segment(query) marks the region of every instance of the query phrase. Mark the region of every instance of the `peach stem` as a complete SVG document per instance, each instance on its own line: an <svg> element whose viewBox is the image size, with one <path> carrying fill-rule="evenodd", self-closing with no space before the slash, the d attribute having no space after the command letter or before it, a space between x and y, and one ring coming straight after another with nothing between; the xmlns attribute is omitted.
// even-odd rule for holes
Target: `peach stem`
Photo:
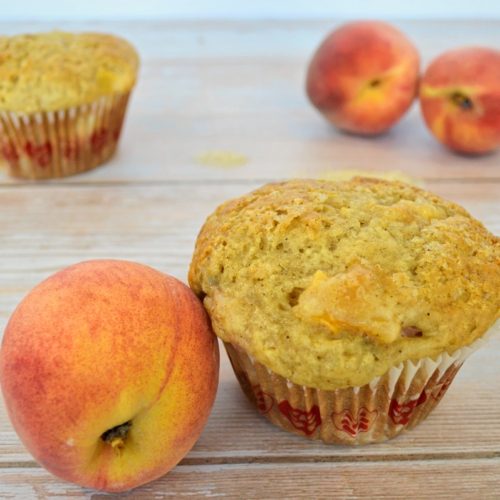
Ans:
<svg viewBox="0 0 500 500"><path fill-rule="evenodd" d="M101 435L101 439L105 442L109 444L115 451L119 452L124 448L126 439L132 424L131 420L107 430Z"/></svg>

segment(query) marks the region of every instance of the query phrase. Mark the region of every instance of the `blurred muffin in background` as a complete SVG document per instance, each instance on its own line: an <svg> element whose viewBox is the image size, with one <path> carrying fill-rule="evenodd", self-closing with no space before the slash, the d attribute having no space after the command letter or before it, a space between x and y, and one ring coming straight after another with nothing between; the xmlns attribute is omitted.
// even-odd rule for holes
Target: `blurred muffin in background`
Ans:
<svg viewBox="0 0 500 500"><path fill-rule="evenodd" d="M130 94L136 82L139 60L137 52L127 41L113 35L98 33L78 33L55 32L0 37L0 151L10 175L30 179L42 179L62 177L89 170L108 160L116 150Z"/></svg>

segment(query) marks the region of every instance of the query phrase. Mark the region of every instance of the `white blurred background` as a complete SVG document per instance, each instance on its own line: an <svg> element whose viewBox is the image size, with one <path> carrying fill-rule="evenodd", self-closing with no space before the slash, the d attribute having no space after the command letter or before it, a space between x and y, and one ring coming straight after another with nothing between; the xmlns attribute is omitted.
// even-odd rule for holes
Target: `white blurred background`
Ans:
<svg viewBox="0 0 500 500"><path fill-rule="evenodd" d="M396 19L454 18L459 19L485 19L500 18L500 0L383 0L379 1L363 0L190 0L86 0L78 1L56 0L0 0L0 21L19 20L27 21L46 20L54 21L63 20L86 20L181 19L322 19L375 18Z"/></svg>

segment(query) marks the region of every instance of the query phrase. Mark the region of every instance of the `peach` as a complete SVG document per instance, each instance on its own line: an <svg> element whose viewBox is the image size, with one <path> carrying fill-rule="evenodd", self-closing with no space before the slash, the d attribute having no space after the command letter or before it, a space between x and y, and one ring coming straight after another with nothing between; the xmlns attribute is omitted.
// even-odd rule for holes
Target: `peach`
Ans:
<svg viewBox="0 0 500 500"><path fill-rule="evenodd" d="M421 109L426 124L436 138L443 144L455 151L470 154L479 154L491 151L500 146L500 51L487 48L467 47L448 51L432 61L423 76L419 93Z"/></svg>
<svg viewBox="0 0 500 500"><path fill-rule="evenodd" d="M7 325L0 354L0 379L7 410L16 431L36 460L55 475L83 486L114 492L124 491L157 478L173 468L191 448L201 433L214 401L218 380L219 354L217 342L201 303L184 284L147 266L125 261L99 260L76 264L53 275L34 288L17 307Z"/></svg>
<svg viewBox="0 0 500 500"><path fill-rule="evenodd" d="M379 134L387 130L397 122L409 108L417 93L419 73L419 55L415 47L399 30L387 23L376 21L358 21L346 24L329 34L319 47L311 60L307 73L306 90L310 101L332 124L345 131L367 135Z"/></svg>

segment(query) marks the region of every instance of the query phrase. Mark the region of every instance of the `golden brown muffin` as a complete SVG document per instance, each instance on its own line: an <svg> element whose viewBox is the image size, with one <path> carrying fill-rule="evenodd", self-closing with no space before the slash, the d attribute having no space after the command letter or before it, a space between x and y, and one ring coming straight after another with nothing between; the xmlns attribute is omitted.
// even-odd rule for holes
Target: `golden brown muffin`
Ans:
<svg viewBox="0 0 500 500"><path fill-rule="evenodd" d="M0 109L20 113L28 113L58 110L91 102L105 95L129 92L135 83L138 66L138 55L132 46L126 41L116 36L100 33L85 33L77 34L56 31L48 33L29 34L6 37L0 37Z"/></svg>
<svg viewBox="0 0 500 500"><path fill-rule="evenodd" d="M462 208L435 195L403 183L361 178L345 182L299 180L267 185L241 198L224 203L207 220L198 237L189 275L190 286L203 300L218 336L226 342L241 348L267 368L296 384L326 390L365 385L403 361L434 357L444 352L450 353L482 336L498 317L500 304L500 242Z"/></svg>
<svg viewBox="0 0 500 500"><path fill-rule="evenodd" d="M5 162L9 174L16 177L42 179L61 177L87 171L103 163L113 156L118 143L130 94L136 80L138 65L138 56L133 47L123 39L102 33L75 33L53 32L0 38L0 155Z"/></svg>

